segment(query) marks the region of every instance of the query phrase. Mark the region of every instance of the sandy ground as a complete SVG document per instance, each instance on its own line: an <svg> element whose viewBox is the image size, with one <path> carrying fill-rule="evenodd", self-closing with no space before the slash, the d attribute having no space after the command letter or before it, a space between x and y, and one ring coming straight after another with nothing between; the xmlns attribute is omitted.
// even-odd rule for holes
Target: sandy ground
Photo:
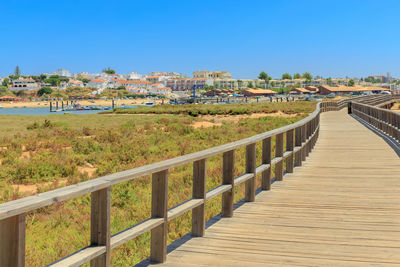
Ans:
<svg viewBox="0 0 400 267"><path fill-rule="evenodd" d="M50 105L48 101L26 102L1 101L0 103L4 108L27 107L31 108L34 107L49 107L49 104ZM116 106L117 105L118 106L123 104L128 105L141 105L146 103L147 102L154 102L157 104L161 104L163 100L159 99L155 100L151 99L122 99L120 100L114 100ZM113 101L109 100L76 100L76 103L78 103L84 106L91 105L107 106L111 106ZM165 99L164 101L166 104L169 100ZM59 101L59 106L61 106L61 101ZM64 102L66 106L66 101L64 101ZM53 103L56 101L52 101Z"/></svg>
<svg viewBox="0 0 400 267"><path fill-rule="evenodd" d="M396 102L392 108L390 109L397 112L400 112L400 102Z"/></svg>
<svg viewBox="0 0 400 267"><path fill-rule="evenodd" d="M197 121L192 124L192 127L197 128L205 127L204 128L223 125L222 124L222 122L227 121L231 122L236 123L243 119L252 118L273 117L281 117L290 118L295 117L298 115L296 114L287 114L280 111L273 113L254 113L249 115L245 114L241 115L209 115L199 116L199 119L201 119L201 121Z"/></svg>

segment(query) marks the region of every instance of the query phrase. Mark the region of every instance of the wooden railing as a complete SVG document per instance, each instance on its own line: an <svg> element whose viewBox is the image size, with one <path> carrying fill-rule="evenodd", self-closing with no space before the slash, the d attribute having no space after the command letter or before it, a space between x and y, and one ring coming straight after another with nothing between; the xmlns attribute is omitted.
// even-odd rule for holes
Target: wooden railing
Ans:
<svg viewBox="0 0 400 267"><path fill-rule="evenodd" d="M262 174L262 190L270 190L272 181L282 181L285 169L287 173L293 172L293 167L301 165L313 148L318 137L320 117L320 103L318 103L316 109L312 114L296 123L234 142L160 162L117 173L47 192L5 203L0 205L0 266L25 266L25 218L27 213L43 207L91 193L90 245L52 264L54 266L77 266L90 261L92 266L109 266L111 250L146 232L151 230L150 260L154 262L165 262L167 252L167 225L168 221L192 210L192 235L202 237L205 232L205 202L222 194L222 216L233 217L234 193L234 188L245 182L245 200L251 202L255 200L256 185L256 174ZM111 186L140 177L152 174L152 187L151 218L129 228L114 235L110 235L110 228ZM168 170L188 163L193 163L193 198L168 210ZM223 158L222 184L206 193L206 163L208 158L220 154ZM235 150L246 146L246 173L234 178ZM256 167L256 146L258 142L262 142L262 164ZM271 139L275 136L275 151L273 151ZM271 179L272 166L274 166L274 178Z"/></svg>
<svg viewBox="0 0 400 267"><path fill-rule="evenodd" d="M339 101L325 101L321 102L321 110L322 112L331 111L337 111L347 107L347 104L351 102L353 103L357 102L359 103L363 103L371 105L376 105L390 101L392 101L395 97L396 96L388 95L370 95L368 96L360 96L351 98L343 99Z"/></svg>
<svg viewBox="0 0 400 267"><path fill-rule="evenodd" d="M395 100L388 100L390 101L383 102L375 106L354 102L356 103L352 103L352 111L354 115L355 115L367 123L380 130L387 135L400 142L400 113L386 109L380 107L389 107Z"/></svg>

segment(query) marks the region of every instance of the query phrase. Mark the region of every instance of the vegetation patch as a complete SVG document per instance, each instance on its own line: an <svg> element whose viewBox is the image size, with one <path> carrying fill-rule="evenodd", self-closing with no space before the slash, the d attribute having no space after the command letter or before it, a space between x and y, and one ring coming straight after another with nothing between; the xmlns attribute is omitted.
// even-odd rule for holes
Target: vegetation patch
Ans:
<svg viewBox="0 0 400 267"><path fill-rule="evenodd" d="M137 167L234 141L293 123L305 117L315 109L315 103L279 103L283 113L296 114L292 117L273 116L256 118L242 118L236 121L221 121L219 126L194 128L192 124L203 119L187 115L164 114L140 116L130 116L115 114L111 116L97 115L61 115L39 116L19 116L17 121L13 116L0 116L0 158L1 162L0 175L0 203L30 195L33 191L42 192L66 185L73 184L104 175ZM27 217L27 229L26 250L27 266L44 266L90 244L90 194L73 199L31 212ZM151 216L151 177L142 177L112 187L111 231L113 235ZM192 163L169 170L168 209L173 207L192 197ZM150 235L147 233L112 251L112 266L131 266L148 257L149 249ZM189 232L191 228L191 212L173 220L168 223L168 244ZM214 188L222 183L222 156L218 155L207 159L207 190ZM220 213L222 200L218 197L206 203L207 220ZM236 150L235 175L239 175L245 172L245 148ZM275 104L260 104L261 109L254 105L252 110L276 112L280 110ZM244 197L244 189L241 185L236 191L236 202ZM230 105L222 105L218 112L232 113ZM261 164L261 144L257 144L257 164ZM193 105L200 110L209 110L210 106ZM177 107L181 110L175 114L185 114L187 107ZM29 157L21 157L24 152L29 152ZM260 185L260 176L256 182Z"/></svg>
<svg viewBox="0 0 400 267"><path fill-rule="evenodd" d="M290 102L286 103L278 102L274 103L257 103L235 104L205 105L198 105L194 104L188 105L159 105L151 107L143 107L128 109L120 109L118 108L112 113L117 114L177 114L188 115L194 117L201 115L237 115L259 113L275 113L279 111L288 114L293 114L309 112L311 108L316 105L308 102ZM106 115L112 112L104 112Z"/></svg>

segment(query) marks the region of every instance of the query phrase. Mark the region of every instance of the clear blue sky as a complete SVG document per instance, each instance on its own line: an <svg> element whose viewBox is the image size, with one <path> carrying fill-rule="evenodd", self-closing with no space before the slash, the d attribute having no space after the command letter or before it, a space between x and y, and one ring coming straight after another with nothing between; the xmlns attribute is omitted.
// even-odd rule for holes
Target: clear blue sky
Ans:
<svg viewBox="0 0 400 267"><path fill-rule="evenodd" d="M261 70L275 77L280 77L283 72L291 73L308 71L315 75L338 77L353 76L358 77L373 74L385 74L389 70L393 76L400 76L399 64L400 60L400 21L399 17L400 1L394 0L353 0L339 1L278 0L274 1L260 0L185 0L179 1L169 0L91 1L3 0L0 7L0 76L10 75L18 64L23 74L36 74L54 71L63 67L74 73L85 71L100 72L102 68L110 66L119 73L161 71L174 71L190 74L196 69L228 70L237 78L255 78Z"/></svg>

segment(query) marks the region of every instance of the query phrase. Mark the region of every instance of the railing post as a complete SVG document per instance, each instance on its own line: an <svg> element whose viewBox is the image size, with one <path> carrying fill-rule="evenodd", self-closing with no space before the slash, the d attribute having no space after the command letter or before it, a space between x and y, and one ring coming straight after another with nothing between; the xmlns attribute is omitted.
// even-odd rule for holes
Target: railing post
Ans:
<svg viewBox="0 0 400 267"><path fill-rule="evenodd" d="M283 133L281 133L276 135L276 139L275 148L276 149L275 154L276 157L282 157L282 158L275 166L275 179L278 181L282 181L283 179Z"/></svg>
<svg viewBox="0 0 400 267"><path fill-rule="evenodd" d="M266 170L262 172L262 189L265 190L270 190L271 184L271 177L270 179L271 173L271 137L268 137L262 141L262 164L268 164L270 165Z"/></svg>
<svg viewBox="0 0 400 267"><path fill-rule="evenodd" d="M286 159L286 171L289 173L293 173L293 142L293 134L294 130L293 129L286 131L286 151L288 151L292 152Z"/></svg>
<svg viewBox="0 0 400 267"><path fill-rule="evenodd" d="M25 234L26 230L25 213L1 220L0 221L0 266L20 267L25 266Z"/></svg>
<svg viewBox="0 0 400 267"><path fill-rule="evenodd" d="M105 188L91 193L91 246L106 246L106 252L98 257L91 260L90 265L92 267L106 267L110 266L110 219L111 197L111 187Z"/></svg>
<svg viewBox="0 0 400 267"><path fill-rule="evenodd" d="M153 262L163 263L166 259L167 245L167 224L168 220L167 216L168 194L168 170L164 170L159 172L152 175L152 217L164 218L164 222L162 224L151 230L151 251L150 260Z"/></svg>
<svg viewBox="0 0 400 267"><path fill-rule="evenodd" d="M235 155L234 150L232 150L227 152L223 153L223 184L228 184L232 185L232 189L222 194L222 216L225 217L232 217L233 215L234 193L234 161Z"/></svg>
<svg viewBox="0 0 400 267"><path fill-rule="evenodd" d="M307 130L306 138L307 136L306 140L308 140L310 138L311 134L311 121L307 123L306 126L306 132ZM308 142L306 146L305 153L306 151L306 158L309 154L311 149L310 150L311 144L311 142Z"/></svg>
<svg viewBox="0 0 400 267"><path fill-rule="evenodd" d="M256 178L256 145L255 143L248 145L246 147L246 173L252 173L254 176L245 182L245 197L246 201L253 202L255 201L255 190L256 182L255 184Z"/></svg>
<svg viewBox="0 0 400 267"><path fill-rule="evenodd" d="M301 147L302 144L302 135L303 131L302 130L302 126L300 126L295 129L295 146L297 147ZM301 166L302 164L302 155L301 148L295 153L295 166Z"/></svg>
<svg viewBox="0 0 400 267"><path fill-rule="evenodd" d="M202 159L194 162L193 165L193 198L203 199L205 202L206 195L206 159ZM204 236L205 232L205 203L197 207L192 210L192 235L200 237Z"/></svg>
<svg viewBox="0 0 400 267"><path fill-rule="evenodd" d="M301 127L302 129L302 135L301 133L302 139L302 148L300 149L301 153L302 161L305 161L306 159L306 146L304 144L307 138L307 131L306 124Z"/></svg>

